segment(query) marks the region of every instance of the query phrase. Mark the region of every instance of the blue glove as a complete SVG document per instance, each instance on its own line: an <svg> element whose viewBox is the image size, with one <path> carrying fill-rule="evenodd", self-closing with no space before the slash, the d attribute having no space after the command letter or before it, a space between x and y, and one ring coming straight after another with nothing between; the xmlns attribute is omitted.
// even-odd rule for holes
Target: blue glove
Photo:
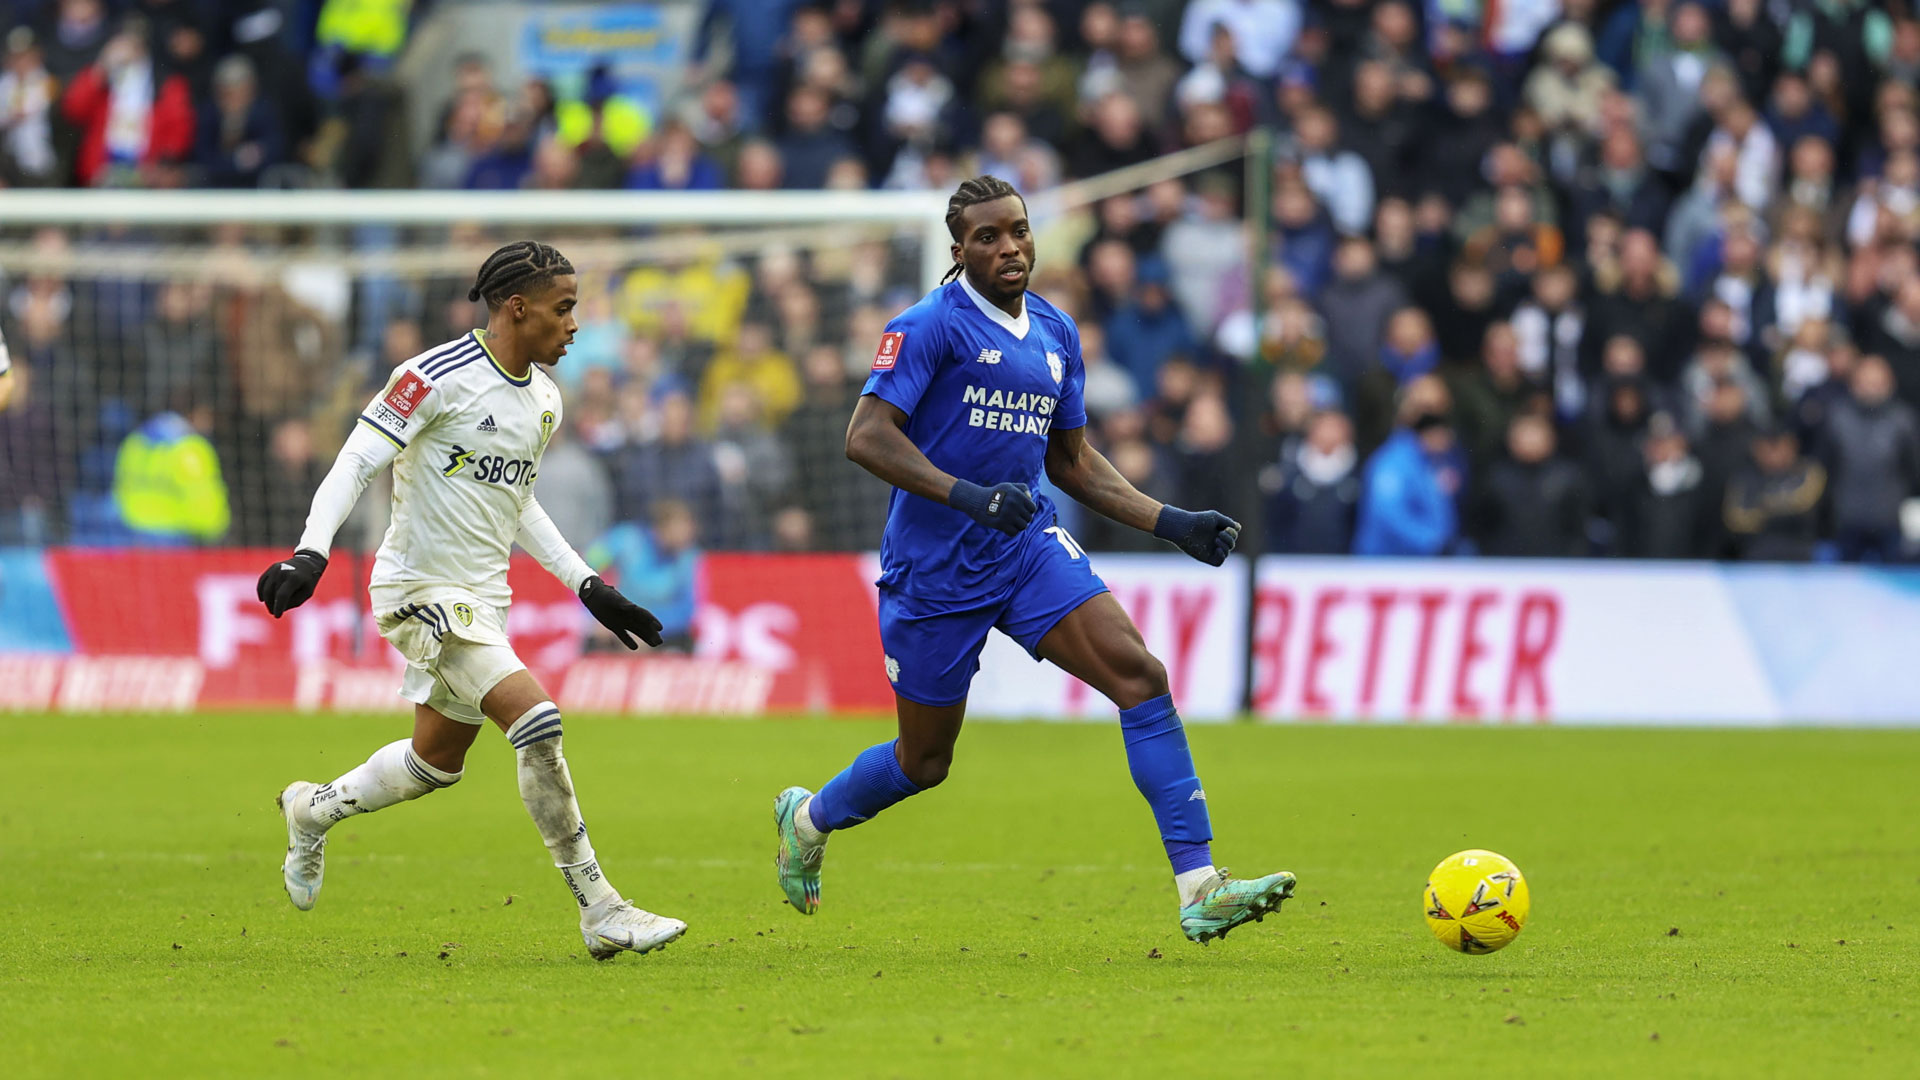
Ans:
<svg viewBox="0 0 1920 1080"><path fill-rule="evenodd" d="M1165 504L1157 519L1153 531L1156 537L1169 541L1196 560L1219 567L1236 545L1240 528L1239 523L1216 511L1191 512Z"/></svg>
<svg viewBox="0 0 1920 1080"><path fill-rule="evenodd" d="M988 488L961 479L956 481L948 496L948 506L964 512L981 524L1009 535L1017 535L1032 521L1037 511L1037 505L1025 485L1007 482Z"/></svg>

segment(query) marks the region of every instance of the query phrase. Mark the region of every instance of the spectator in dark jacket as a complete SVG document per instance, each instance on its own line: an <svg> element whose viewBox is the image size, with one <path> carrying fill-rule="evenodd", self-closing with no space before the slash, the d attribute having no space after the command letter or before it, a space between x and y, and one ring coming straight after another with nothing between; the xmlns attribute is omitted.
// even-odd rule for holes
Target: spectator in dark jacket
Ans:
<svg viewBox="0 0 1920 1080"><path fill-rule="evenodd" d="M1832 478L1832 513L1835 539L1844 560L1891 561L1899 557L1901 545L1899 518L1901 504L1920 487L1920 425L1911 406L1894 398L1894 376L1885 360L1876 356L1863 357L1852 374L1852 399L1835 402L1828 413L1821 455Z"/></svg>
<svg viewBox="0 0 1920 1080"><path fill-rule="evenodd" d="M825 187L828 174L833 165L841 159L856 156L852 144L829 124L830 100L822 90L810 86L802 86L793 91L786 104L787 130L778 143L785 166L784 186L791 189L817 189Z"/></svg>
<svg viewBox="0 0 1920 1080"><path fill-rule="evenodd" d="M1321 294L1319 306L1327 324L1328 370L1352 392L1362 374L1378 357L1389 315L1407 305L1408 297L1398 281L1378 270L1372 243L1360 237L1343 240L1334 257L1334 279Z"/></svg>
<svg viewBox="0 0 1920 1080"><path fill-rule="evenodd" d="M1585 480L1578 468L1556 455L1556 436L1551 422L1537 413L1515 416L1506 432L1506 457L1493 463L1476 485L1474 531L1482 555L1512 557L1576 557L1586 552L1585 532L1589 501Z"/></svg>
<svg viewBox="0 0 1920 1080"><path fill-rule="evenodd" d="M1356 509L1361 487L1351 421L1337 410L1314 414L1303 437L1284 442L1279 461L1262 470L1260 481L1265 497L1266 551L1297 554L1344 554L1351 550Z"/></svg>
<svg viewBox="0 0 1920 1080"><path fill-rule="evenodd" d="M694 409L686 391L676 388L666 391L659 402L660 428L656 439L634 444L622 451L614 465L620 518L626 521L648 520L658 500L675 498L690 507L698 520L711 526L721 524L722 502L721 478L715 460L714 447L694 434Z"/></svg>
<svg viewBox="0 0 1920 1080"><path fill-rule="evenodd" d="M1106 323L1108 351L1112 359L1131 376L1142 397L1151 394L1156 384L1156 370L1168 357L1178 355L1195 360L1195 342L1180 310L1173 301L1169 286L1170 279L1166 264L1155 256L1138 261L1131 301L1118 308Z"/></svg>
<svg viewBox="0 0 1920 1080"><path fill-rule="evenodd" d="M286 156L286 138L274 106L259 96L256 76L250 61L238 54L222 60L214 70L214 101L202 111L199 123L197 159L209 186L225 188L257 188L263 170L283 162Z"/></svg>
<svg viewBox="0 0 1920 1080"><path fill-rule="evenodd" d="M1602 383L1596 395L1600 404L1589 423L1585 443L1585 470L1597 517L1606 523L1605 544L1613 554L1623 554L1638 532L1635 516L1640 508L1640 494L1645 478L1645 461L1642 445L1652 411L1645 381L1637 377L1612 377Z"/></svg>
<svg viewBox="0 0 1920 1080"><path fill-rule="evenodd" d="M1826 487L1826 471L1817 461L1801 456L1798 440L1790 428L1772 425L1758 433L1751 450L1752 465L1736 474L1728 486L1723 512L1724 525L1737 557L1745 560L1805 561L1811 558L1820 527L1820 510Z"/></svg>
<svg viewBox="0 0 1920 1080"><path fill-rule="evenodd" d="M1649 424L1644 453L1644 472L1631 521L1633 532L1625 538L1623 553L1634 557L1664 559L1695 559L1708 557L1712 553L1718 507L1709 500L1703 488L1705 470L1691 453L1685 436L1670 416L1658 413Z"/></svg>
<svg viewBox="0 0 1920 1080"><path fill-rule="evenodd" d="M1657 382L1671 383L1691 349L1693 315L1676 295L1678 283L1670 267L1663 265L1658 245L1652 233L1636 228L1623 235L1617 276L1612 280L1600 283L1599 292L1589 308L1590 316L1583 342L1596 351L1614 336L1624 334L1638 341L1645 353L1648 375ZM1589 370L1599 365L1589 362Z"/></svg>

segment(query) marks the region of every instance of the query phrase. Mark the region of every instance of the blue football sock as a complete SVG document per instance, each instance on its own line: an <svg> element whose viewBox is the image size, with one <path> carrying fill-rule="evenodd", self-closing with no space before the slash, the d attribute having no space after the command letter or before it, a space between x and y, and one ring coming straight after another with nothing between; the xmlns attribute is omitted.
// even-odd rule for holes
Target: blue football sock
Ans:
<svg viewBox="0 0 1920 1080"><path fill-rule="evenodd" d="M895 752L895 742L889 741L863 750L848 767L824 785L812 798L807 812L816 828L824 832L850 827L869 819L888 807L922 790L912 783L899 766Z"/></svg>
<svg viewBox="0 0 1920 1080"><path fill-rule="evenodd" d="M1164 695L1119 712L1132 779L1151 807L1175 875L1209 865L1212 834L1203 788L1197 776L1183 727L1170 695Z"/></svg>

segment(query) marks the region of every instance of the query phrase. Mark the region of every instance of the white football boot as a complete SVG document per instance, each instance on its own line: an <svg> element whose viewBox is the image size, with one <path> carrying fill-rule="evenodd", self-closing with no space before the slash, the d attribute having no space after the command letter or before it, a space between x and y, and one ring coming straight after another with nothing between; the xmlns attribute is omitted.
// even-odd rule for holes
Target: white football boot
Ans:
<svg viewBox="0 0 1920 1080"><path fill-rule="evenodd" d="M310 910L314 905L323 880L326 834L306 828L299 810L309 803L317 785L304 781L297 781L288 785L276 798L276 805L283 815L288 831L288 844L283 866L283 884L292 904L301 911Z"/></svg>
<svg viewBox="0 0 1920 1080"><path fill-rule="evenodd" d="M685 933L687 925L680 920L655 914L639 908L626 899L615 899L583 914L581 930L587 949L595 960L609 960L624 950L642 954L665 946Z"/></svg>

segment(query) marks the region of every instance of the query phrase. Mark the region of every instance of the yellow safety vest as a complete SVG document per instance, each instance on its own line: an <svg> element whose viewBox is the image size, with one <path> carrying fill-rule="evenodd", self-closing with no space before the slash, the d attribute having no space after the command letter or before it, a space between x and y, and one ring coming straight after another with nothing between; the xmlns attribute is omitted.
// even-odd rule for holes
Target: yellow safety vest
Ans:
<svg viewBox="0 0 1920 1080"><path fill-rule="evenodd" d="M357 54L390 57L398 53L405 41L412 0L326 0L321 9L316 28L316 39L319 44L335 46Z"/></svg>
<svg viewBox="0 0 1920 1080"><path fill-rule="evenodd" d="M188 537L203 541L215 541L226 532L230 522L228 496L214 449L204 437L189 429L183 434L164 430L158 438L148 433L151 424L130 434L119 448L114 472L114 496L123 521L135 531L169 537Z"/></svg>

